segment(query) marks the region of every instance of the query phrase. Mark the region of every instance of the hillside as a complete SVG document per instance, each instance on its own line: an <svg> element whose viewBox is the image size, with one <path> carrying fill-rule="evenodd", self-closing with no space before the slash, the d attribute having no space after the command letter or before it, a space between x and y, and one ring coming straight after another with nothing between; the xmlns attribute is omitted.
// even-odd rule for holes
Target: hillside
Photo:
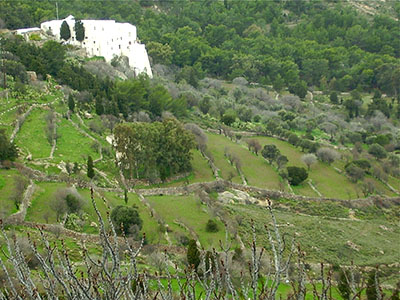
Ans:
<svg viewBox="0 0 400 300"><path fill-rule="evenodd" d="M8 31L1 35L3 68L0 79L0 226L4 229L0 239L2 269L0 278L8 278L3 269L12 270L19 263L41 292L51 294L38 280L48 269L38 256L48 252L49 264L54 254L56 264L67 271L62 276L91 280L100 276L112 280L103 286L104 291L125 280L131 284L124 293L126 299L157 299L159 289L171 299L183 290L187 299L197 299L214 289L214 296L235 298L235 289L245 280L248 298L267 289L273 299L303 294L304 300L323 292L327 283L333 299L347 299L342 287L350 271L356 273L358 289L348 292L362 300L378 285L386 298L396 294L399 266L398 242L400 235L400 87L397 5L370 3L364 12L363 2L284 2L256 1L241 2L229 1L190 1L104 1L100 3L76 1L60 3L60 16L74 14L79 18L114 19L135 24L151 58L153 78L134 74L123 56L108 64L103 57L87 57L79 47L61 43L47 33L34 33L23 38ZM11 30L34 25L52 18L52 1L5 1L0 3L0 24ZM15 260L6 260L10 253L19 254L13 240L20 242L23 255ZM0 297L12 285L0 282ZM237 299L246 298L242 287ZM293 260L284 267L284 260L293 256ZM129 295L143 291L142 298ZM242 271L249 268L251 274L243 276ZM25 292L32 288L21 284ZM372 280L374 266L378 273ZM263 259L258 251L266 251Z"/></svg>

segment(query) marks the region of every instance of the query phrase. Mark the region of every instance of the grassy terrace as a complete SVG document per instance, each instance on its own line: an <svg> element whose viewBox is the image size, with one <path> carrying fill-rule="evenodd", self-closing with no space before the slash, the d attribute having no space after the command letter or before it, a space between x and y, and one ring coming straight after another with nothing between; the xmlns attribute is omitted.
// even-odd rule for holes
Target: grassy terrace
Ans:
<svg viewBox="0 0 400 300"><path fill-rule="evenodd" d="M369 265L390 263L398 260L399 256L398 249L393 246L393 242L397 240L400 233L400 227L397 223L375 218L370 220L337 219L323 216L326 212L324 211L323 215L313 216L281 210L275 210L275 215L280 226L281 233L287 232L292 237L296 232L296 240L307 254L306 259L308 261L336 263L347 265L353 260L356 265ZM250 231L250 220L253 219L258 228L259 240L260 245L268 246L267 234L263 228L263 224L268 224L271 218L265 208L259 207L252 205L228 205L227 208L233 216L241 215L243 219L242 225L238 229L247 241L251 240ZM338 213L336 208L332 206L332 213L328 214L334 214ZM340 216L344 211L339 213Z"/></svg>
<svg viewBox="0 0 400 300"><path fill-rule="evenodd" d="M313 184L323 196L328 197L340 198L344 199L355 198L358 196L355 191L356 185L348 180L343 174L339 174L333 167L319 161L310 167L309 176ZM283 155L287 156L289 161L287 166L298 166L307 168L305 164L301 160L301 156L304 154L297 148L286 142L270 137L255 137L261 144L263 146L267 144L273 144L277 146ZM307 183L304 183L298 187L294 187L295 192L303 195L312 196L317 196L314 191L312 191Z"/></svg>
<svg viewBox="0 0 400 300"><path fill-rule="evenodd" d="M257 156L246 149L243 145L232 142L227 138L221 135L212 134L208 134L208 147L212 153L215 159L215 163L220 170L224 179L228 179L229 172L233 172L237 175L237 171L232 167L224 156L225 147L228 147L231 153L235 154L241 160L242 166L242 170L247 180L249 185L251 185L263 188L274 189L279 189L279 177L275 170L264 160L260 154ZM235 176L232 182L242 183L239 176Z"/></svg>
<svg viewBox="0 0 400 300"><path fill-rule="evenodd" d="M150 210L141 202L136 194L132 193L128 193L128 201L127 206L136 206L138 210L140 216L143 222L142 232L146 233L146 240L151 244L165 244L166 241L162 233L159 229L159 225L155 219L150 215ZM119 205L125 205L123 194L119 194L110 192L105 192L104 195L108 202L111 207L115 207Z"/></svg>
<svg viewBox="0 0 400 300"><path fill-rule="evenodd" d="M3 217L8 216L11 214L17 212L16 207L14 203L10 198L12 194L14 185L14 176L18 176L20 174L15 170L6 170L0 169L0 218Z"/></svg>
<svg viewBox="0 0 400 300"><path fill-rule="evenodd" d="M27 118L24 123L16 137L15 143L22 149L28 150L32 155L33 159L41 158L45 158L49 157L51 150L51 146L48 141L46 137L46 126L47 128L45 117L49 110L39 109L34 109Z"/></svg>
<svg viewBox="0 0 400 300"><path fill-rule="evenodd" d="M191 230L195 232L202 246L207 249L211 246L218 246L220 240L225 240L225 230L223 225L220 221L215 220L218 225L219 231L215 233L206 232L206 226L208 219L215 219L209 212L206 206L200 203L202 202L193 195L186 196L157 196L147 197L147 198L151 205L160 216L166 223L171 231L170 235L171 239L176 239L175 233L182 234L190 237L190 233L176 223L176 221L183 224Z"/></svg>
<svg viewBox="0 0 400 300"><path fill-rule="evenodd" d="M93 150L91 146L93 143L93 141L78 132L76 128L67 120L63 118L60 121L57 126L57 132L60 136L57 141L57 145L56 150L54 154L57 160L68 160L72 162L86 163L87 156L90 155L92 156L93 160L99 158L99 154Z"/></svg>

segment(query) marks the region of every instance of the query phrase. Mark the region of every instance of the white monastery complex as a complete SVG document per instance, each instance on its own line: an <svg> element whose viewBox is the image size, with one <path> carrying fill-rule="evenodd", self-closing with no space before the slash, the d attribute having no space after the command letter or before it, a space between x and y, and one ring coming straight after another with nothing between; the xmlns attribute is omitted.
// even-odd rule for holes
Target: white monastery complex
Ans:
<svg viewBox="0 0 400 300"><path fill-rule="evenodd" d="M85 48L88 57L99 56L104 57L107 62L111 62L114 57L125 56L129 59L129 66L134 69L136 76L141 73L145 73L152 78L152 73L149 60L146 49L144 44L141 44L137 38L136 26L128 23L118 23L113 20L81 20L85 30L85 39L81 42L76 40L74 27L75 25L75 18L71 15L62 20L54 20L45 22L41 24L41 29L45 32L49 32L60 40L60 31L62 23L66 21L70 28L71 36L67 43Z"/></svg>

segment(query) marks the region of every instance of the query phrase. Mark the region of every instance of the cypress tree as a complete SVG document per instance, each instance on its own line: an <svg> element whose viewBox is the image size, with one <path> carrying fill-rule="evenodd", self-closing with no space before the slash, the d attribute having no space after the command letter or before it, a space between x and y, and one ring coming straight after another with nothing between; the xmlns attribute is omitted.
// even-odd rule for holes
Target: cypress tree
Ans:
<svg viewBox="0 0 400 300"><path fill-rule="evenodd" d="M337 285L339 292L343 299L348 300L350 299L351 291L350 286L348 281L349 277L349 272L343 269L341 269L339 275L338 285Z"/></svg>
<svg viewBox="0 0 400 300"><path fill-rule="evenodd" d="M68 106L71 111L74 112L75 104L75 102L71 93L68 98Z"/></svg>
<svg viewBox="0 0 400 300"><path fill-rule="evenodd" d="M76 40L80 42L82 42L84 40L85 36L85 31L83 23L82 24L81 20L76 20L75 25L75 32Z"/></svg>
<svg viewBox="0 0 400 300"><path fill-rule="evenodd" d="M61 39L64 39L65 41L69 40L71 36L71 32L68 24L66 21L63 21L63 22L60 29L60 35Z"/></svg>
<svg viewBox="0 0 400 300"><path fill-rule="evenodd" d="M93 160L91 156L88 157L87 166L87 176L92 179L94 177Z"/></svg>
<svg viewBox="0 0 400 300"><path fill-rule="evenodd" d="M125 204L127 204L129 199L128 196L128 194L127 189L124 189L124 198Z"/></svg>
<svg viewBox="0 0 400 300"><path fill-rule="evenodd" d="M377 290L375 279L376 274L376 270L372 270L368 275L368 278L366 291L366 295L368 300L373 300L378 299Z"/></svg>
<svg viewBox="0 0 400 300"><path fill-rule="evenodd" d="M187 252L187 260L189 265L192 266L197 270L197 268L200 263L200 253L197 247L196 242L196 241L192 239L192 240L189 241Z"/></svg>

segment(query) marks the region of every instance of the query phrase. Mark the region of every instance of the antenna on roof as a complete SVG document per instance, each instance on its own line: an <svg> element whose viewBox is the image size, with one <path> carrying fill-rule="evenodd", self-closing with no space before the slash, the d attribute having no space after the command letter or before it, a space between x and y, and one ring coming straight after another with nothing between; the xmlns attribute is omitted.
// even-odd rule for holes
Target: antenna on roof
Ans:
<svg viewBox="0 0 400 300"><path fill-rule="evenodd" d="M56 2L56 15L58 21L59 19L58 6L58 2Z"/></svg>

